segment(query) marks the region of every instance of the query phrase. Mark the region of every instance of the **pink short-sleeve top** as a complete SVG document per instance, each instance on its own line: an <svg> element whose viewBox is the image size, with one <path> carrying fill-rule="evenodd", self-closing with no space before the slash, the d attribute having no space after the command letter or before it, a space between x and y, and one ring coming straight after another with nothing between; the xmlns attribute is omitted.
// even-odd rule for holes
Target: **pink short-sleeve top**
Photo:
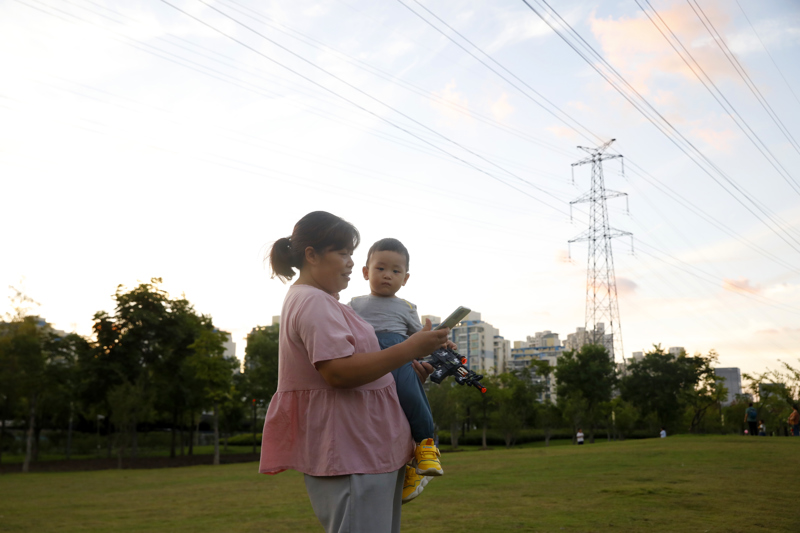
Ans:
<svg viewBox="0 0 800 533"><path fill-rule="evenodd" d="M326 382L316 369L315 363L360 353L378 352L380 348L373 328L352 310L327 293L311 286L294 284L290 287L283 305L279 338L279 371L277 391L270 402L263 431L259 473L275 474L290 468L314 476L387 473L397 470L410 460L414 446L408 422L399 404L393 377L387 374L375 381L353 389L335 389Z"/></svg>

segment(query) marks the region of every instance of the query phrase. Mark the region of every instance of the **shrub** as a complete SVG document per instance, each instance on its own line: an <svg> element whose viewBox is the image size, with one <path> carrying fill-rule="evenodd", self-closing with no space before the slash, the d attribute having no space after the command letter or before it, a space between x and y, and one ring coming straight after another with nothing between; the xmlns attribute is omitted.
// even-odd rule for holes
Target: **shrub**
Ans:
<svg viewBox="0 0 800 533"><path fill-rule="evenodd" d="M228 446L253 446L253 433L246 433L233 436L228 438ZM262 445L261 444L262 433L256 433L255 438L256 436L255 443L258 446Z"/></svg>

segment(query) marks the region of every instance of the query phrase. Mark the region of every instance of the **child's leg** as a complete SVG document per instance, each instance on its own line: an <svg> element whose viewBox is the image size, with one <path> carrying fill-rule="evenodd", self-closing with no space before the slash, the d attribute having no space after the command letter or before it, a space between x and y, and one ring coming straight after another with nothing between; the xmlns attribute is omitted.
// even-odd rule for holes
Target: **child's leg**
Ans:
<svg viewBox="0 0 800 533"><path fill-rule="evenodd" d="M430 406L421 382L411 363L407 363L392 372L395 379L399 402L410 424L412 436L417 443L434 436L434 423Z"/></svg>
<svg viewBox="0 0 800 533"><path fill-rule="evenodd" d="M417 443L434 436L434 424L430 407L423 387L411 363L406 364L391 372L395 379L398 399L411 427L412 436ZM380 332L377 335L381 349L398 344L406 338L398 333Z"/></svg>

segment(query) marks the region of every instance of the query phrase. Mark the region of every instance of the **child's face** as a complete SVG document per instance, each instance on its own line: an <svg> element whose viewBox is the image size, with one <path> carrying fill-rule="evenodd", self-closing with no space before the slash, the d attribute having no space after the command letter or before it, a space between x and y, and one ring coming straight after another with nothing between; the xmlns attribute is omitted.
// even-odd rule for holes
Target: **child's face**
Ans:
<svg viewBox="0 0 800 533"><path fill-rule="evenodd" d="M408 281L409 275L406 270L406 259L404 255L393 251L379 251L372 254L369 260L369 264L363 268L363 274L365 279L369 281L371 291L371 295L387 297L394 296L399 290Z"/></svg>

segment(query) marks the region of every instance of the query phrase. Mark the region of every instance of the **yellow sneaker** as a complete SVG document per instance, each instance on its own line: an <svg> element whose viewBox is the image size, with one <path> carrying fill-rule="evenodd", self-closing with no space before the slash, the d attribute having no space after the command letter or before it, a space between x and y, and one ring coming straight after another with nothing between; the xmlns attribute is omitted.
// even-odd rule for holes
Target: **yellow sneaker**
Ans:
<svg viewBox="0 0 800 533"><path fill-rule="evenodd" d="M441 454L431 438L422 441L416 446L411 465L415 467L416 474L423 476L443 476L443 470L439 458Z"/></svg>
<svg viewBox="0 0 800 533"><path fill-rule="evenodd" d="M430 479L429 477L418 475L413 467L406 465L404 485L402 493L402 504L408 503L419 495L424 489Z"/></svg>

